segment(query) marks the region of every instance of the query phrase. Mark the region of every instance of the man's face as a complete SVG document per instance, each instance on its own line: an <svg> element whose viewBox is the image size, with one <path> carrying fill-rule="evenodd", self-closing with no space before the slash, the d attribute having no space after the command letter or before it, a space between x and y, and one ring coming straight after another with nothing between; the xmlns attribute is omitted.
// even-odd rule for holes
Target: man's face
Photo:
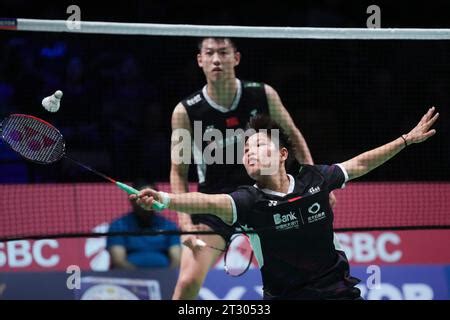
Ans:
<svg viewBox="0 0 450 320"><path fill-rule="evenodd" d="M287 150L284 148L279 149L266 133L258 132L249 137L245 144L243 159L243 163L249 176L257 182L261 176L275 174L278 170L283 161L287 159Z"/></svg>
<svg viewBox="0 0 450 320"><path fill-rule="evenodd" d="M202 42L202 47L199 54L197 56L198 65L202 68L206 78L210 81L224 80L234 78L235 74L234 67L238 65L240 60L240 53L235 50L235 49L228 40L219 40L208 38Z"/></svg>

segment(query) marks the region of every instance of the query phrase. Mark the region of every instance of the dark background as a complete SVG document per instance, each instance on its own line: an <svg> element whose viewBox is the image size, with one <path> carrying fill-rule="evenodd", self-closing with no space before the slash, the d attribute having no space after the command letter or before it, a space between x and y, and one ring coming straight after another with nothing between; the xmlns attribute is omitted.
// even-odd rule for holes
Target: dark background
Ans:
<svg viewBox="0 0 450 320"><path fill-rule="evenodd" d="M140 176L166 182L169 177L170 114L178 101L204 85L204 78L196 63L196 40L188 37L153 37L0 31L0 118L15 112L28 113L46 119L60 128L65 137L69 154L121 180L130 181ZM387 180L391 181L404 180L448 181L450 177L449 115L450 41L385 41L236 39L243 58L237 70L238 78L266 82L275 88L306 138L316 163L341 162L359 153L387 142L410 130L431 104L437 106L442 117L436 126L438 134L425 144L412 146L385 166L361 179L372 181ZM81 20L156 23L313 27L366 27L367 5L376 4L381 7L381 27L450 28L450 5L443 1L412 3L397 1L382 2L322 1L283 2L267 5L254 1L235 3L191 2L173 1L79 2L32 3L8 0L0 3L0 16L9 17L51 19L67 19L66 7L72 3L81 6ZM26 163L0 144L0 182L98 181L96 177L63 161L49 167ZM40 105L43 98L59 88L64 92L61 109L55 114L48 113Z"/></svg>

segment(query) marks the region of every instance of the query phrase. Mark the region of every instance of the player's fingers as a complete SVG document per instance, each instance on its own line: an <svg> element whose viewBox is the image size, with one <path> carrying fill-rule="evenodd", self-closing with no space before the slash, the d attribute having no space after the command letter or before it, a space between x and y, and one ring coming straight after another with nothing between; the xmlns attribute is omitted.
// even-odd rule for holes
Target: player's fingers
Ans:
<svg viewBox="0 0 450 320"><path fill-rule="evenodd" d="M439 113L436 113L432 118L425 123L425 126L427 130L435 123L439 116Z"/></svg>
<svg viewBox="0 0 450 320"><path fill-rule="evenodd" d="M151 196L146 196L141 199L143 199L143 203L148 206L151 206L153 204L154 198Z"/></svg>
<svg viewBox="0 0 450 320"><path fill-rule="evenodd" d="M144 190L139 191L138 197L141 198L142 198L148 194L148 193L147 189L142 189Z"/></svg>
<svg viewBox="0 0 450 320"><path fill-rule="evenodd" d="M420 123L425 123L430 117L434 111L434 107L430 107L432 108L429 108L427 112L425 113L421 119Z"/></svg>
<svg viewBox="0 0 450 320"><path fill-rule="evenodd" d="M146 210L150 210L152 208L153 202L154 201L153 197L149 196L145 196L141 197L137 197L136 202L136 203L142 207Z"/></svg>
<svg viewBox="0 0 450 320"><path fill-rule="evenodd" d="M149 197L145 195L140 196L140 195L136 197L136 203L139 204L145 204L143 205L147 204L148 200Z"/></svg>
<svg viewBox="0 0 450 320"><path fill-rule="evenodd" d="M155 192L155 191L149 188L148 188L141 190L139 193L138 197L142 198L143 197L148 196L152 196Z"/></svg>
<svg viewBox="0 0 450 320"><path fill-rule="evenodd" d="M432 136L437 132L435 131L437 130L433 129L424 134L424 140L425 140Z"/></svg>
<svg viewBox="0 0 450 320"><path fill-rule="evenodd" d="M135 194L131 194L129 197L130 200L134 200L138 199L138 196Z"/></svg>

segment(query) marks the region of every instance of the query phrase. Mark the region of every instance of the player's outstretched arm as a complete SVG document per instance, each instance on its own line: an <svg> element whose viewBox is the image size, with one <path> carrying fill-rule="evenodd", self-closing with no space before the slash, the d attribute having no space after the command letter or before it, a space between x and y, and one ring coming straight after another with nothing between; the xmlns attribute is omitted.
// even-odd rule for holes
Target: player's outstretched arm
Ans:
<svg viewBox="0 0 450 320"><path fill-rule="evenodd" d="M131 195L130 199L135 200L142 207L147 210L151 210L153 201L158 201L164 204L166 208L191 214L212 214L217 216L226 223L231 225L233 222L233 216L232 201L230 196L225 194L207 194L195 192L190 193L170 194L156 191L149 188L147 188L140 191L139 196Z"/></svg>
<svg viewBox="0 0 450 320"><path fill-rule="evenodd" d="M435 113L435 108L431 107L414 128L407 134L405 134L391 142L379 147L361 154L349 160L342 163L341 164L346 170L349 176L349 180L359 177L371 171L393 157L399 152L407 146L414 143L421 143L436 133L435 129L430 129L437 119L440 113Z"/></svg>

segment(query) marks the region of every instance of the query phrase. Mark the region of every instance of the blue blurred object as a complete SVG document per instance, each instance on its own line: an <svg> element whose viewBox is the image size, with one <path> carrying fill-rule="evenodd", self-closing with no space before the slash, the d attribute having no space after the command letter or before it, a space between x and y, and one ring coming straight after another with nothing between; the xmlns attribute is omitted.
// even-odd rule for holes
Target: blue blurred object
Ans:
<svg viewBox="0 0 450 320"><path fill-rule="evenodd" d="M41 49L40 54L41 56L52 59L61 57L65 56L65 55L67 51L67 46L65 43L61 42L55 42L52 47L45 47Z"/></svg>

